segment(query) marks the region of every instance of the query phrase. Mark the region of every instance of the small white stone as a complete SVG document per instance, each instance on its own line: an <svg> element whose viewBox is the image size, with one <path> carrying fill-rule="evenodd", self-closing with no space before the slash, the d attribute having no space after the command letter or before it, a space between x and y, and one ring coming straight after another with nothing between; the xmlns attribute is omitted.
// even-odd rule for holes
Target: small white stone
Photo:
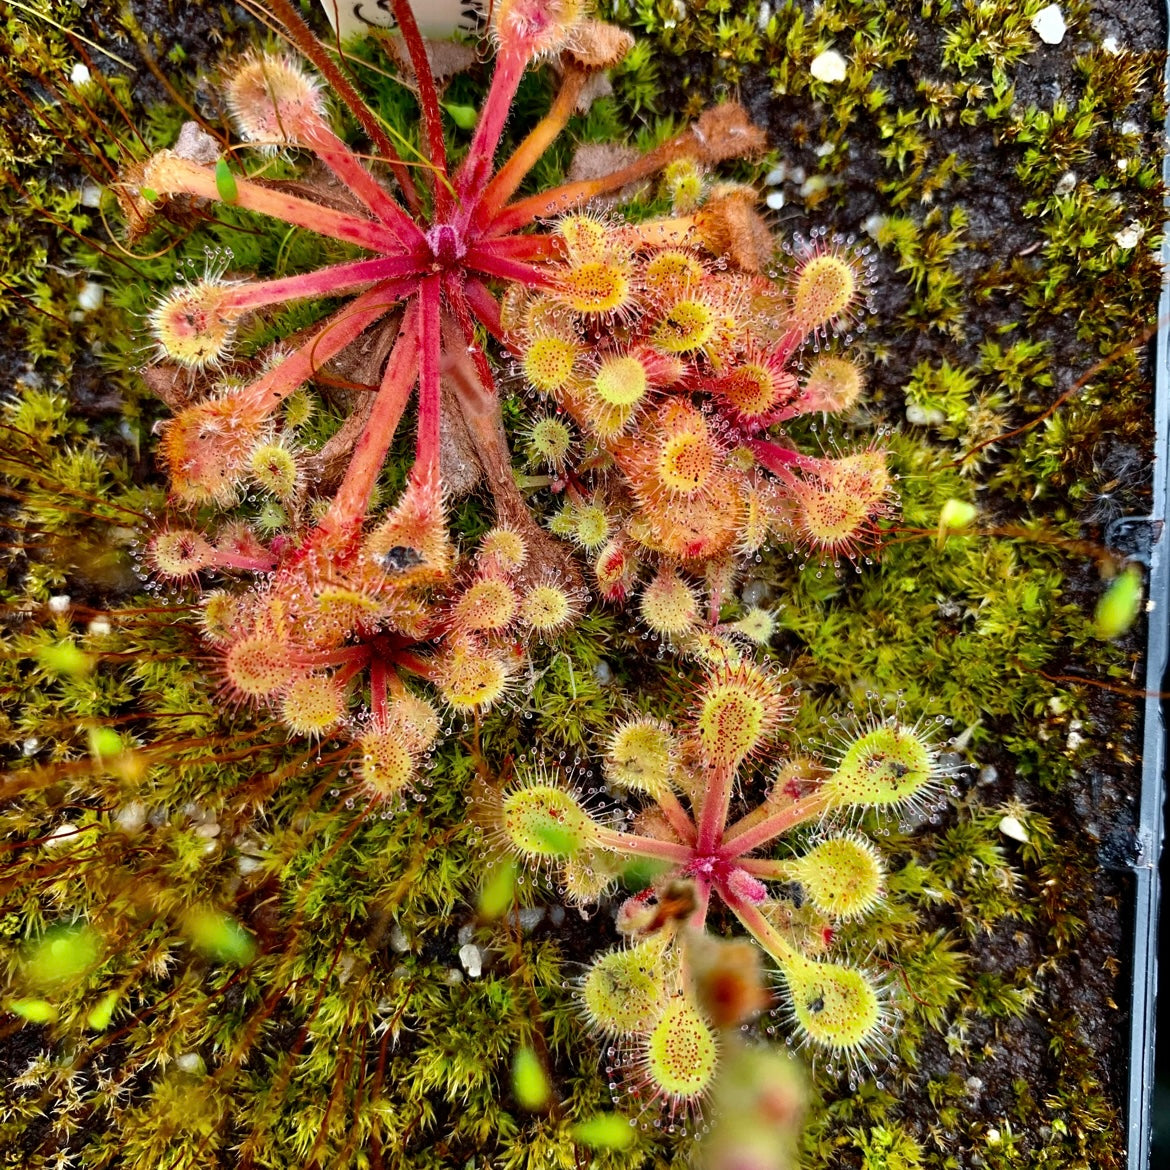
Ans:
<svg viewBox="0 0 1170 1170"><path fill-rule="evenodd" d="M219 835L221 831L221 826L217 823L213 822L209 822L198 825L194 830L195 836L208 840L212 840Z"/></svg>
<svg viewBox="0 0 1170 1170"><path fill-rule="evenodd" d="M764 180L766 186L777 186L781 184L786 180L788 172L786 164L781 163L770 171L769 171Z"/></svg>
<svg viewBox="0 0 1170 1170"><path fill-rule="evenodd" d="M474 935L475 929L474 925L469 923L460 927L457 933L457 941L461 946L471 942Z"/></svg>
<svg viewBox="0 0 1170 1170"><path fill-rule="evenodd" d="M847 64L843 56L836 49L827 49L818 54L810 64L809 71L814 78L825 83L834 83L843 81L847 75Z"/></svg>
<svg viewBox="0 0 1170 1170"><path fill-rule="evenodd" d="M1141 134L1141 128L1137 123L1132 120L1125 120L1120 127L1120 134L1128 136L1136 136Z"/></svg>
<svg viewBox="0 0 1170 1170"><path fill-rule="evenodd" d="M863 230L872 238L876 238L883 228L886 222L886 217L878 213L874 213L865 220L862 225Z"/></svg>
<svg viewBox="0 0 1170 1170"><path fill-rule="evenodd" d="M43 843L46 848L55 848L67 844L80 833L79 827L70 821L57 826Z"/></svg>
<svg viewBox="0 0 1170 1170"><path fill-rule="evenodd" d="M823 192L828 186L828 181L824 176L818 175L813 175L806 179L802 184L800 188L800 193L801 197L807 200L810 196Z"/></svg>
<svg viewBox="0 0 1170 1170"><path fill-rule="evenodd" d="M40 747L40 741L38 737L32 736L23 741L21 746L22 754L26 757L34 755Z"/></svg>
<svg viewBox="0 0 1170 1170"><path fill-rule="evenodd" d="M518 924L524 933L531 933L542 920L545 913L544 907L527 907L519 910L517 916Z"/></svg>
<svg viewBox="0 0 1170 1170"><path fill-rule="evenodd" d="M1144 227L1136 221L1132 221L1116 233L1113 238L1118 246L1123 249L1131 249L1137 246L1145 233Z"/></svg>
<svg viewBox="0 0 1170 1170"><path fill-rule="evenodd" d="M410 942L403 928L396 923L389 932L389 942L392 949L399 953L405 953L409 951L410 947Z"/></svg>
<svg viewBox="0 0 1170 1170"><path fill-rule="evenodd" d="M1121 51L1116 36L1111 35L1104 38L1101 43L1101 49L1109 55L1116 55Z"/></svg>
<svg viewBox="0 0 1170 1170"><path fill-rule="evenodd" d="M176 1060L176 1065L182 1072L194 1075L203 1074L206 1070L203 1059L198 1053L189 1052L180 1055Z"/></svg>
<svg viewBox="0 0 1170 1170"><path fill-rule="evenodd" d="M146 823L147 807L140 801L131 801L119 809L114 817L114 822L120 830L128 834L138 833Z"/></svg>
<svg viewBox="0 0 1170 1170"><path fill-rule="evenodd" d="M999 1130L994 1127L989 1127L987 1134L987 1141L989 1145L998 1145L1001 1141L1001 1135Z"/></svg>
<svg viewBox="0 0 1170 1170"><path fill-rule="evenodd" d="M482 953L479 947L471 943L462 946L459 951L459 958L469 977L478 978L482 973Z"/></svg>
<svg viewBox="0 0 1170 1170"><path fill-rule="evenodd" d="M1085 738L1081 733L1083 730L1083 723L1079 720L1071 720L1069 726L1069 732L1066 741L1066 749L1070 752L1074 752L1085 742Z"/></svg>
<svg viewBox="0 0 1170 1170"><path fill-rule="evenodd" d="M1070 170L1065 173L1058 181L1055 187L1055 192L1058 196L1062 196L1070 194L1075 190L1078 179L1076 173Z"/></svg>
<svg viewBox="0 0 1170 1170"><path fill-rule="evenodd" d="M71 599L69 595L54 595L48 599L48 608L51 613L59 615L68 612L71 603Z"/></svg>
<svg viewBox="0 0 1170 1170"><path fill-rule="evenodd" d="M94 183L85 183L81 189L80 198L81 205L87 208L94 209L100 207L102 199L102 188L98 185Z"/></svg>
<svg viewBox="0 0 1170 1170"><path fill-rule="evenodd" d="M945 420L945 414L939 409L928 409L916 403L909 403L906 408L906 420L913 425L925 426L930 425L941 425Z"/></svg>
<svg viewBox="0 0 1170 1170"><path fill-rule="evenodd" d="M998 828L1003 835L1022 843L1027 843L1029 838L1026 830L1018 818L1009 815L1002 818L999 823Z"/></svg>
<svg viewBox="0 0 1170 1170"><path fill-rule="evenodd" d="M1050 45L1061 44L1068 28L1059 5L1050 4L1035 14L1031 21L1032 28L1043 42Z"/></svg>
<svg viewBox="0 0 1170 1170"><path fill-rule="evenodd" d="M99 616L92 619L88 625L87 632L94 637L102 637L112 633L112 625L108 618Z"/></svg>
<svg viewBox="0 0 1170 1170"><path fill-rule="evenodd" d="M785 197L783 191L772 191L766 196L765 203L768 208L772 210L779 210L783 208L785 204Z"/></svg>
<svg viewBox="0 0 1170 1170"><path fill-rule="evenodd" d="M248 856L241 856L237 858L237 870L241 876L248 876L257 871L261 868L262 864L261 860L257 858Z"/></svg>
<svg viewBox="0 0 1170 1170"><path fill-rule="evenodd" d="M816 157L821 158L827 157L833 153L836 148L834 144L830 142L824 142L814 149L814 153Z"/></svg>
<svg viewBox="0 0 1170 1170"><path fill-rule="evenodd" d="M88 85L92 80L92 76L88 67L83 62L77 62L72 68L70 75L70 80L75 86L80 87Z"/></svg>
<svg viewBox="0 0 1170 1170"><path fill-rule="evenodd" d="M764 0L760 7L757 19L757 27L762 30L766 27L771 17L771 5L768 0Z"/></svg>
<svg viewBox="0 0 1170 1170"><path fill-rule="evenodd" d="M101 308L104 301L104 289L102 285L93 281L86 281L82 286L78 295L78 307L85 312L93 312Z"/></svg>

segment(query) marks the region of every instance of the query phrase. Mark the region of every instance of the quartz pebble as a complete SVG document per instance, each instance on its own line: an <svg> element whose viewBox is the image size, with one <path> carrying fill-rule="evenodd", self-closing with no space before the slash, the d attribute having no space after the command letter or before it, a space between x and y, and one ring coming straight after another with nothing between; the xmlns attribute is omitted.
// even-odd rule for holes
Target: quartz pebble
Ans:
<svg viewBox="0 0 1170 1170"><path fill-rule="evenodd" d="M1002 834L1021 843L1028 843L1029 838L1026 830L1018 818L1009 815L1003 817L1000 821L998 827Z"/></svg>
<svg viewBox="0 0 1170 1170"><path fill-rule="evenodd" d="M102 285L93 281L86 281L82 286L78 294L78 306L84 313L93 312L101 308L104 301L104 289Z"/></svg>
<svg viewBox="0 0 1170 1170"><path fill-rule="evenodd" d="M459 958L469 977L478 978L482 973L482 966L483 956L479 947L471 943L467 943L459 949Z"/></svg>
<svg viewBox="0 0 1170 1170"><path fill-rule="evenodd" d="M1136 221L1132 221L1114 235L1114 240L1121 249L1132 249L1138 245L1145 233L1144 227Z"/></svg>
<svg viewBox="0 0 1170 1170"><path fill-rule="evenodd" d="M1036 13L1032 18L1031 23L1033 29L1037 35L1045 44L1054 45L1061 43L1067 30L1067 25L1060 7L1056 4L1051 4Z"/></svg>
<svg viewBox="0 0 1170 1170"><path fill-rule="evenodd" d="M833 83L843 81L847 74L847 64L842 55L834 49L828 49L823 51L814 58L809 67L809 71L814 78L825 83Z"/></svg>

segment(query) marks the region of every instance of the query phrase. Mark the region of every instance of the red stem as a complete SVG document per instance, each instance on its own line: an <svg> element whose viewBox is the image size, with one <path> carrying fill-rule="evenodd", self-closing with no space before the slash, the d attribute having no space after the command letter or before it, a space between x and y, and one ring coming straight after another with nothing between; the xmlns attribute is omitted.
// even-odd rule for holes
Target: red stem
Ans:
<svg viewBox="0 0 1170 1170"><path fill-rule="evenodd" d="M382 224L312 202L242 177L236 177L233 204L308 230L372 251L391 255L399 253L402 245L396 234ZM160 194L187 194L217 202L223 202L214 171L172 154L155 160L149 168L145 187L151 187Z"/></svg>
<svg viewBox="0 0 1170 1170"><path fill-rule="evenodd" d="M441 276L433 273L422 280L418 300L419 372L418 427L414 474L424 481L438 482L439 466L441 409L441 362L442 342L440 316L441 300Z"/></svg>
<svg viewBox="0 0 1170 1170"><path fill-rule="evenodd" d="M328 296L380 280L415 276L424 270L423 257L404 254L344 263L293 276L263 281L254 281L224 288L224 296L217 309L222 312L240 312L287 301Z"/></svg>
<svg viewBox="0 0 1170 1170"><path fill-rule="evenodd" d="M481 195L491 170L495 152L520 81L527 65L527 54L513 47L503 46L498 56L488 95L483 105L470 148L456 178L456 191L463 204L460 217L465 228L478 204L478 197L471 197L476 191Z"/></svg>
<svg viewBox="0 0 1170 1170"><path fill-rule="evenodd" d="M333 60L326 46L316 37L291 0L266 0L269 5L295 44L324 76L334 91L339 95L388 164L397 181L410 210L416 214L420 211L420 202L408 169L371 110Z"/></svg>
<svg viewBox="0 0 1170 1170"><path fill-rule="evenodd" d="M685 845L599 827L597 830L599 842L604 848L629 855L671 861L681 866L692 860L693 850Z"/></svg>
<svg viewBox="0 0 1170 1170"><path fill-rule="evenodd" d="M730 827L724 834L719 854L725 859L742 859L744 855L790 830L797 825L823 813L829 805L827 799L817 793L798 801L786 808L744 828L740 828L741 821Z"/></svg>
<svg viewBox="0 0 1170 1170"><path fill-rule="evenodd" d="M409 248L422 242L422 234L418 226L385 190L350 149L319 116L314 116L303 119L300 126L305 142L333 172L344 187L350 191Z"/></svg>
<svg viewBox="0 0 1170 1170"><path fill-rule="evenodd" d="M738 867L751 875L765 880L782 881L789 880L788 863L782 860L759 858L740 858L737 862Z"/></svg>
<svg viewBox="0 0 1170 1170"><path fill-rule="evenodd" d="M699 816L696 850L700 855L710 854L719 846L726 824L735 773L735 767L726 766L710 770Z"/></svg>
<svg viewBox="0 0 1170 1170"><path fill-rule="evenodd" d="M585 70L569 67L565 74L559 91L549 112L526 137L486 186L474 214L474 222L478 228L488 223L500 210L519 187L528 172L563 129L576 106L587 77Z"/></svg>
<svg viewBox="0 0 1170 1170"><path fill-rule="evenodd" d="M558 237L549 235L518 235L482 240L473 245L477 254L494 256L504 259L543 261L562 258L563 248Z"/></svg>
<svg viewBox="0 0 1170 1170"><path fill-rule="evenodd" d="M310 339L255 381L238 392L241 404L266 414L275 409L286 396L313 376L320 368L358 337L363 331L387 313L401 298L401 290L414 282L388 281L377 285L355 299L327 320Z"/></svg>
<svg viewBox="0 0 1170 1170"><path fill-rule="evenodd" d="M374 486L414 383L418 358L418 308L414 301L407 306L399 327L399 335L392 350L368 421L357 443L343 482L318 530L325 540L348 537L361 526L367 512Z"/></svg>
<svg viewBox="0 0 1170 1170"><path fill-rule="evenodd" d="M276 558L270 556L260 557L252 557L217 551L213 563L215 568L243 571L267 572L276 567Z"/></svg>
<svg viewBox="0 0 1170 1170"><path fill-rule="evenodd" d="M380 728L385 726L388 703L387 684L388 668L384 659L376 654L371 657L370 670L371 709L375 725Z"/></svg>
<svg viewBox="0 0 1170 1170"><path fill-rule="evenodd" d="M793 466L809 470L815 469L816 460L793 449L771 440L749 440L745 445L751 450L758 463L773 473L790 482L796 482L792 470Z"/></svg>
<svg viewBox="0 0 1170 1170"><path fill-rule="evenodd" d="M465 343L473 359L482 387L490 393L495 394L495 385L488 359L476 339L473 318L461 283L456 276L444 282L448 301L454 312Z"/></svg>
<svg viewBox="0 0 1170 1170"><path fill-rule="evenodd" d="M679 837L682 842L688 845L694 845L697 834L695 825L673 791L667 790L656 798L656 803L673 830Z"/></svg>
<svg viewBox="0 0 1170 1170"><path fill-rule="evenodd" d="M429 158L436 171L433 183L436 222L447 222L452 204L452 192L448 175L448 164L437 91L427 52L410 3L406 0L392 0L395 17L410 57L416 77Z"/></svg>
<svg viewBox="0 0 1170 1170"><path fill-rule="evenodd" d="M690 926L696 929L702 929L705 923L709 908L711 889L711 883L704 879L695 878L695 893L696 905L688 921Z"/></svg>
<svg viewBox="0 0 1170 1170"><path fill-rule="evenodd" d="M716 888L720 896L733 912L747 931L751 934L765 951L781 963L792 959L795 952L794 947L785 940L766 918L758 907L738 897L721 882Z"/></svg>
<svg viewBox="0 0 1170 1170"><path fill-rule="evenodd" d="M475 316L494 338L502 339L504 334L499 303L483 283L474 278L468 278L463 283L463 291L470 309Z"/></svg>
<svg viewBox="0 0 1170 1170"><path fill-rule="evenodd" d="M292 658L296 665L308 667L319 667L336 666L356 662L361 667L370 659L370 648L364 645L353 645L333 650L311 651L294 654Z"/></svg>
<svg viewBox="0 0 1170 1170"><path fill-rule="evenodd" d="M473 246L468 251L465 258L466 267L497 278L545 289L558 287L552 273L528 263L498 256L477 246Z"/></svg>
<svg viewBox="0 0 1170 1170"><path fill-rule="evenodd" d="M333 677L335 684L341 687L346 686L363 668L366 662L358 660L349 660L343 664L335 673Z"/></svg>
<svg viewBox="0 0 1170 1170"><path fill-rule="evenodd" d="M436 672L434 663L409 650L405 650L395 653L395 664L410 673L429 681L434 681Z"/></svg>

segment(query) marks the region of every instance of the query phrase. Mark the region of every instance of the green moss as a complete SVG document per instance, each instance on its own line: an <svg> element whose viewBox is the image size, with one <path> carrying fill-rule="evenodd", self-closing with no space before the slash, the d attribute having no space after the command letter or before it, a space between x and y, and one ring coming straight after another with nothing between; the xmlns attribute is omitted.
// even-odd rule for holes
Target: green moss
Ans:
<svg viewBox="0 0 1170 1170"><path fill-rule="evenodd" d="M455 727L418 801L386 818L368 808L337 746L289 743L260 713L225 709L197 641L194 592L146 593L133 568L143 532L167 507L148 452L157 407L141 389L140 316L155 293L220 250L235 269L275 275L340 258L341 249L225 209L198 234L165 228L129 256L108 235L81 190L173 138L185 114L174 104L143 104L123 74L81 94L64 82L80 51L64 32L13 9L0 19L0 80L10 95L44 91L0 127L0 166L22 215L4 220L0 324L14 382L4 421L5 543L4 725L14 790L0 932L4 1004L23 1011L30 1056L14 1069L0 1141L38 1167L56 1143L95 1165L307 1164L445 1166L491 1157L500 1166L576 1166L572 1124L611 1108L602 1056L584 1035L565 982L583 946L568 927L524 936L509 917L477 927L472 909L488 864L472 821L476 776L534 749L585 769L630 695L654 713L683 708L690 668L663 670L621 613L599 609L538 655L522 706ZM705 0L680 20L672 0L616 0L600 6L647 36L615 76L615 95L574 121L570 141L659 140L715 87L768 85L784 113L782 150L814 177L805 206L851 231L849 168L862 156L876 160L872 231L892 296L872 336L874 398L891 421L915 404L929 417L891 439L903 513L878 564L840 574L772 552L753 571L784 601L776 650L808 688L791 744L818 743L843 703L901 702L914 717L949 717L976 759L994 749L1030 790L1061 789L1084 762L1068 733L1101 718L1086 686L1055 678L1071 655L1086 679L1127 683L1127 654L1097 641L1077 575L1086 554L1076 508L1132 493L1137 472L1104 464L1106 446L1144 441L1144 374L1138 349L1150 326L1160 278L1153 252L1163 215L1155 141L1120 126L1156 122L1158 63L1131 50L1083 52L1070 90L1046 108L1019 103L1011 81L1036 45L1027 20L1040 5L861 3L755 6ZM920 832L890 831L890 900L869 924L846 928L846 942L888 963L890 992L903 1016L892 1067L850 1091L822 1072L805 1146L808 1165L913 1170L983 1163L1031 1170L1116 1165L1117 1112L1075 1011L1041 1000L1087 931L1096 862L1040 816L963 797ZM1044 1029L1056 1071L1043 1097L1022 1080L1006 1091L995 1137L969 1118L970 1079L992 1084L1013 1028ZM1021 183L1019 215L1035 234L1005 256L968 212L973 142ZM59 986L35 987L22 960L30 945L82 927L100 937L100 964ZM554 1087L550 1112L531 1116L510 1097L509 1068L521 1047L540 1053ZM394 125L414 126L413 100L368 48L355 72ZM682 1164L686 1145L637 1131L634 1150L596 1155L601 1166ZM192 914L241 923L257 950L194 946ZM185 49L133 28L186 99L196 92ZM244 340L255 351L316 319L320 305L262 319ZM1018 929L1043 942L1019 967L985 969L980 956ZM952 497L980 506L970 533L935 544L938 511ZM490 953L483 978L457 983L461 925ZM828 46L848 57L849 75L837 88L811 79L808 64ZM526 80L514 133L547 105L550 80ZM301 430L306 445L322 445L341 421L327 403ZM543 158L531 182L554 183L570 163L568 139ZM86 279L107 289L103 307L75 318ZM447 101L474 104L482 72L453 82ZM82 418L77 389L88 382L113 402ZM948 1070L923 1088L915 1065L925 1049ZM455 513L464 540L484 529L471 502ZM1030 839L1017 844L998 831L1002 815L1017 816ZM548 900L529 879L514 890L519 906ZM903 1107L912 1086L930 1102L932 1116ZM387 494L401 485L402 458L384 476ZM696 84L664 95L664 84L694 72ZM113 30L117 6L88 6ZM912 88L898 80L909 61L923 80ZM88 36L78 11L57 16ZM216 15L230 43L246 37Z"/></svg>

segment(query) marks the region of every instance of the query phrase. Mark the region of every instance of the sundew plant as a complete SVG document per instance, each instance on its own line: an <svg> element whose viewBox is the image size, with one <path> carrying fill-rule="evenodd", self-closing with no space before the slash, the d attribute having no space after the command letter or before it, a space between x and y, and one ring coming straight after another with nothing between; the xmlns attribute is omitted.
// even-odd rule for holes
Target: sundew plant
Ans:
<svg viewBox="0 0 1170 1170"><path fill-rule="evenodd" d="M165 104L138 111L121 75L86 52L87 76L29 115L52 130L20 140L31 157L55 141L81 143L88 203L75 206L27 189L102 286L115 323L84 356L121 395L118 419L99 440L56 386L27 380L5 411L14 550L10 747L2 1002L19 1050L0 1136L34 1165L518 1165L783 1164L801 1105L786 1046L859 1101L918 1047L965 985L961 946L942 928L923 931L907 903L968 897L961 858L986 877L971 929L1007 912L1015 880L981 819L930 869L906 858L913 832L956 794L946 700L826 684L828 666L854 653L831 613L818 624L819 659L792 651L812 602L875 581L903 503L963 494L957 474L896 476L909 442L875 421L864 344L875 278L873 246L816 225L796 235L764 211L760 178L778 162L762 129L732 100L628 129L654 71L646 44L571 0L495 2L480 44L428 46L406 0L392 0L396 33L338 51L286 0L265 0L267 38L247 29L187 87L180 52L160 64L152 34L124 14L130 42L170 89ZM19 27L31 75L51 95L70 34ZM953 500L938 556L950 557L976 510ZM982 982L980 994L1007 1018L1025 1001Z"/></svg>

